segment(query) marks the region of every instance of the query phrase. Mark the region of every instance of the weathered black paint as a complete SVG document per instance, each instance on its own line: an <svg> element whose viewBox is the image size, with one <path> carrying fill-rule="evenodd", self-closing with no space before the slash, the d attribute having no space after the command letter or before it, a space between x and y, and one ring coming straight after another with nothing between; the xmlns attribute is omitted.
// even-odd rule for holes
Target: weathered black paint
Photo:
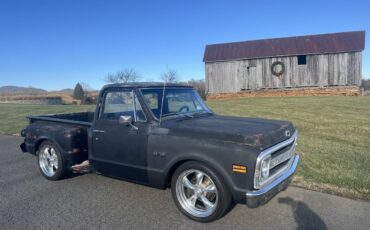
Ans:
<svg viewBox="0 0 370 230"><path fill-rule="evenodd" d="M100 94L95 114L87 113L37 116L29 117L30 124L25 131L25 146L28 152L36 154L39 144L44 140L49 140L55 143L60 149L63 155L68 159L68 166L89 159L92 163L93 169L98 173L160 188L164 188L169 185L171 175L176 167L183 162L191 160L203 162L213 169L224 179L233 195L234 201L245 204L245 192L253 189L253 181L256 159L261 151L288 138L285 134L286 129L294 134L294 127L290 122L264 119L219 116L215 114L205 114L189 118L166 118L160 124L145 103L139 88L163 87L163 84L117 84L104 87ZM118 90L123 88L135 91L143 108L147 121L134 123L138 130L126 125L122 125L115 121L99 120L99 113L103 103L102 98L106 90ZM246 165L249 173L236 173L232 171L232 164ZM165 87L189 87L181 85L172 84ZM92 130L101 130L105 133L97 133Z"/></svg>

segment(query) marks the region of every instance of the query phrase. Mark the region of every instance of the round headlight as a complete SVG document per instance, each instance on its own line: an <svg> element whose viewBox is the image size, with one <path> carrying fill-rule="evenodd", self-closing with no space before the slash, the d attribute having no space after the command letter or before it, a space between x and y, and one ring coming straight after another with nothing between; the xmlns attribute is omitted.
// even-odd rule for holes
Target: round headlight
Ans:
<svg viewBox="0 0 370 230"><path fill-rule="evenodd" d="M270 156L266 158L262 161L261 166L261 175L262 179L267 179L269 177L269 173L270 167L271 156Z"/></svg>

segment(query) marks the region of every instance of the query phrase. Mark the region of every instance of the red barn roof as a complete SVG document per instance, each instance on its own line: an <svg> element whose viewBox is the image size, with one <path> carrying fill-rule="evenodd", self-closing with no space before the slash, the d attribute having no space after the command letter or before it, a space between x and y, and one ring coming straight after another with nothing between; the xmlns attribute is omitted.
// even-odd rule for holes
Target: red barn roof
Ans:
<svg viewBox="0 0 370 230"><path fill-rule="evenodd" d="M267 58L265 57L287 56L313 54L323 54L349 52L363 51L365 47L365 31L356 31L352 32L346 32L327 34L302 36L259 40L248 41L227 43L207 45L205 51L203 61L206 62L222 61L246 59Z"/></svg>

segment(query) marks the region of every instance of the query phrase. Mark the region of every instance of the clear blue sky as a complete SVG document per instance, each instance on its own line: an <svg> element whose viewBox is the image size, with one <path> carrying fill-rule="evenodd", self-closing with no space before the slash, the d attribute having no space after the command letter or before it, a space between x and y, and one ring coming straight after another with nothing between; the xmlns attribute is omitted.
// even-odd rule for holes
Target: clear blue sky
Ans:
<svg viewBox="0 0 370 230"><path fill-rule="evenodd" d="M104 83L103 79L106 74L128 67L134 68L143 76L143 80L158 80L161 73L168 67L176 69L184 80L192 78L199 79L204 78L204 64L202 60L205 44L289 36L360 30L366 30L366 46L369 46L370 28L370 1L283 1L215 1L188 0L184 1L139 1L48 0L0 0L0 85L34 86L50 90L72 87L79 81L85 82L98 90ZM363 59L363 76L370 78L370 50L365 48Z"/></svg>

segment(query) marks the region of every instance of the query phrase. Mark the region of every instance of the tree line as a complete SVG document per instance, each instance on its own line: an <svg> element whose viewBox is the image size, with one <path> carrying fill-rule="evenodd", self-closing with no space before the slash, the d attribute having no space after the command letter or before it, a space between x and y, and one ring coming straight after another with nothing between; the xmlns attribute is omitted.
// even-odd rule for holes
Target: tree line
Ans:
<svg viewBox="0 0 370 230"><path fill-rule="evenodd" d="M110 73L105 76L104 81L108 83L120 83L137 82L141 81L142 77L137 71L132 68L127 68L114 73ZM163 72L160 76L160 79L165 82L172 83L179 82L179 75L177 71L173 69L169 68L167 68L167 70Z"/></svg>
<svg viewBox="0 0 370 230"><path fill-rule="evenodd" d="M142 78L140 74L132 68L126 68L113 74L109 74L104 78L105 82L110 83L122 83L135 82L139 82ZM176 69L168 68L160 75L160 79L164 82L169 83L174 83L181 82L180 77ZM191 80L181 83L186 83L190 85L196 89L201 97L206 100L205 81L203 80L199 80L191 79Z"/></svg>
<svg viewBox="0 0 370 230"><path fill-rule="evenodd" d="M181 82L180 77L176 69L168 68L160 75L160 79L164 82L169 83L184 83L190 85L195 88L203 99L206 99L205 82L204 80L198 80L192 79L186 82ZM111 84L118 83L140 82L142 80L142 76L137 71L132 68L125 68L125 69L112 73L107 74L104 78L104 81ZM88 84L82 82L76 83L73 93L73 98L77 100L81 100L81 104L90 104L95 103L94 98L88 96L88 92L92 90Z"/></svg>

